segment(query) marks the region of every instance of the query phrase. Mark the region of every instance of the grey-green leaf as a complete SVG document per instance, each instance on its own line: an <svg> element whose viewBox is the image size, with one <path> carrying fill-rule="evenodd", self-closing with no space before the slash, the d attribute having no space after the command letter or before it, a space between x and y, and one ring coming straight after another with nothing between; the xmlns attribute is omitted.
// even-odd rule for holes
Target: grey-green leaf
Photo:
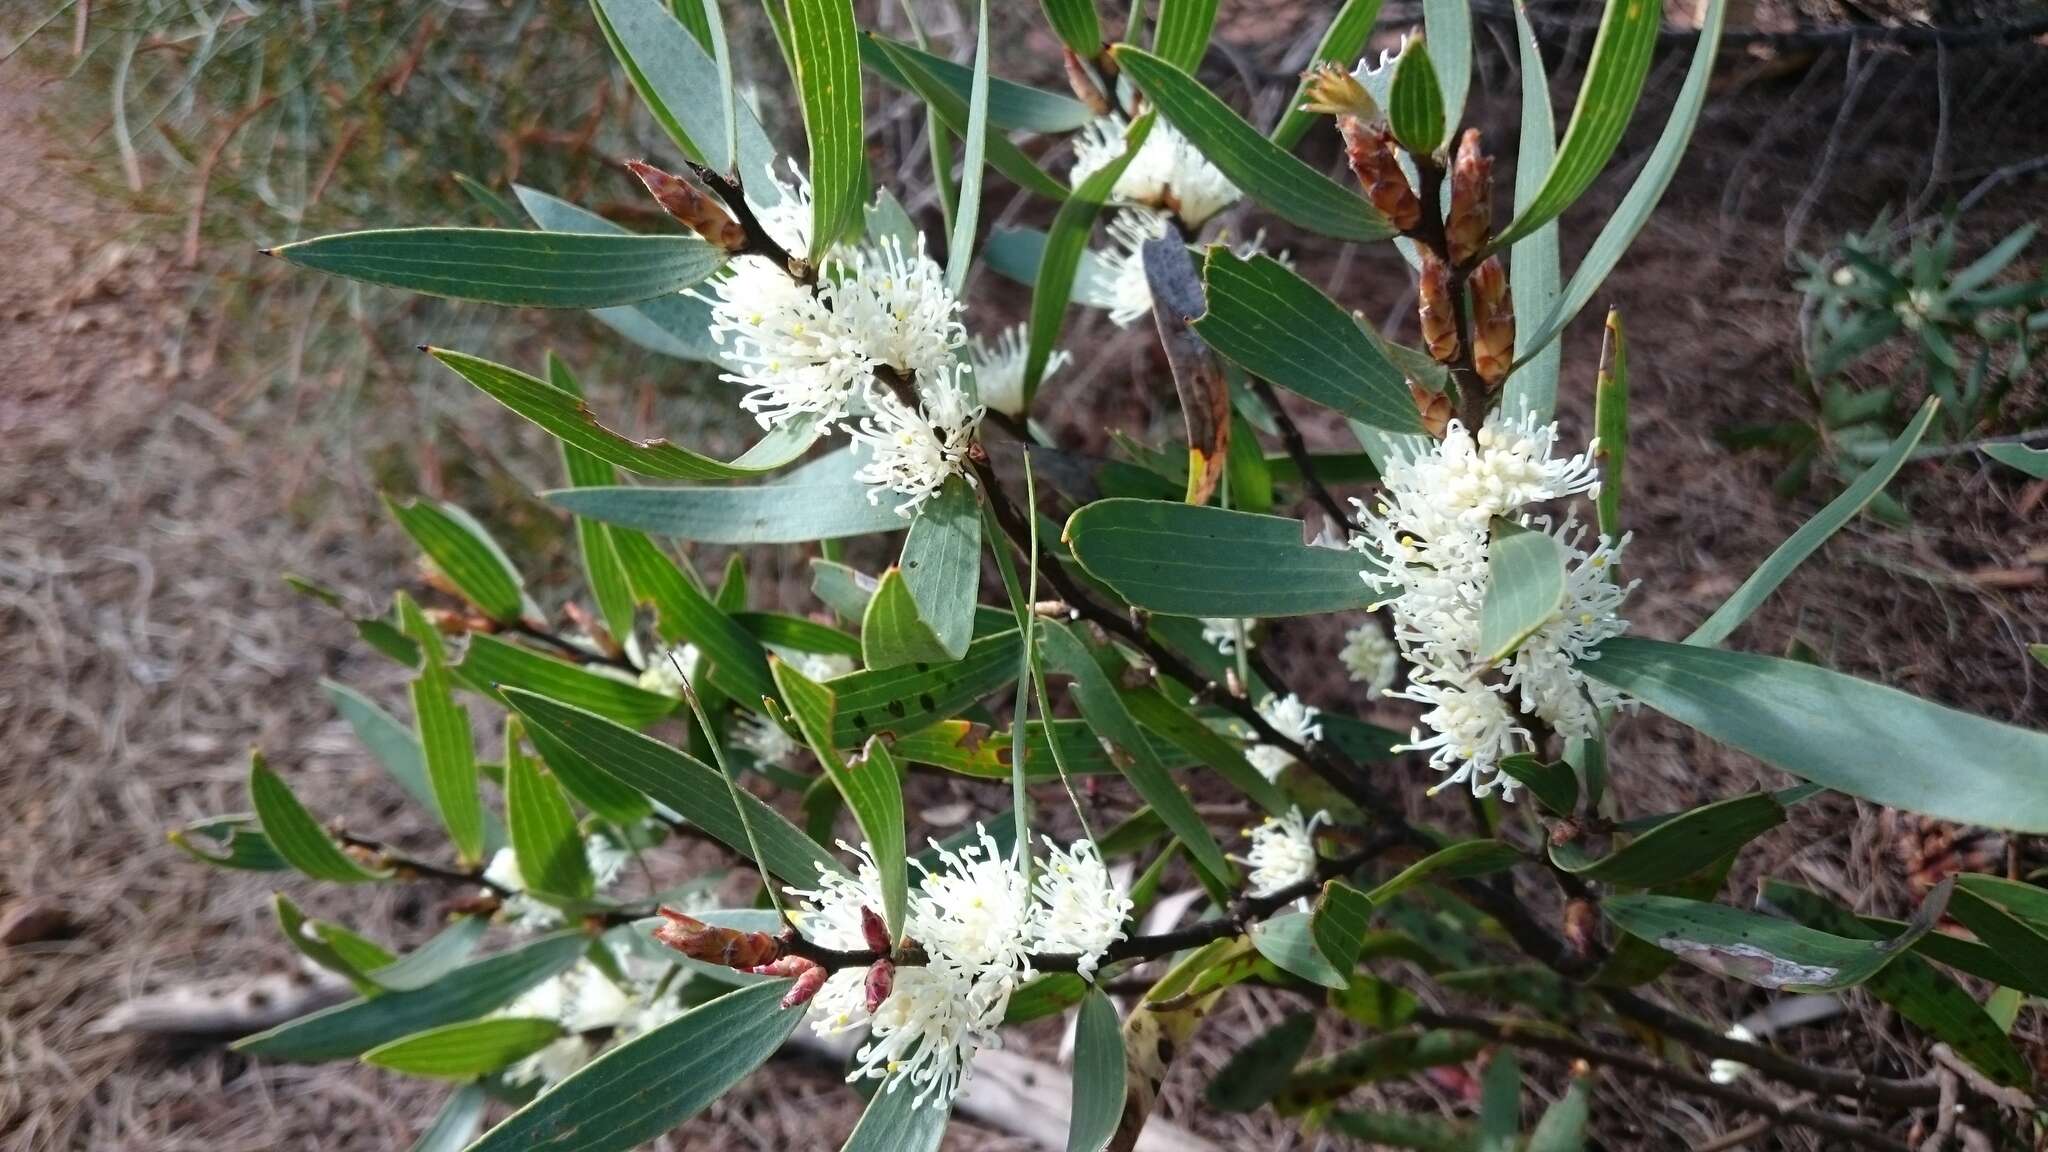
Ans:
<svg viewBox="0 0 2048 1152"><path fill-rule="evenodd" d="M411 1148L409 1152L460 1152L470 1144L480 1130L490 1099L481 1085L469 1084L460 1088L450 1096L429 1127Z"/></svg>
<svg viewBox="0 0 2048 1152"><path fill-rule="evenodd" d="M1527 528L1500 517L1492 521L1492 540L1488 558L1489 585L1481 613L1480 652L1488 663L1499 663L1513 654L1525 640L1555 618L1563 603L1566 579L1564 550L1550 533L1539 528Z"/></svg>
<svg viewBox="0 0 2048 1152"><path fill-rule="evenodd" d="M859 37L850 0L787 0L791 52L810 148L810 178L814 193L809 258L816 261L858 219L866 179L859 57Z"/></svg>
<svg viewBox="0 0 2048 1152"><path fill-rule="evenodd" d="M1593 858L1575 843L1552 845L1551 858L1560 867L1585 878L1616 885L1643 887L1672 883L1701 871L1785 820L1785 809L1771 793L1761 791L1702 806L1667 820L1604 857Z"/></svg>
<svg viewBox="0 0 2048 1152"><path fill-rule="evenodd" d="M1087 106L1068 96L990 76L988 98L988 123L992 128L1040 133L1070 132L1085 126L1095 117ZM899 41L889 40L890 52L878 50L883 37L871 36L877 50L863 53L864 63L893 84L915 91L891 58L896 55L907 55L964 103L971 103L973 69Z"/></svg>
<svg viewBox="0 0 2048 1152"><path fill-rule="evenodd" d="M760 203L774 204L781 196L765 178L778 156L756 116L744 101L736 101L739 162L735 165L727 154L726 108L723 79L717 62L659 0L592 0L600 28L653 117L687 154L721 172L738 172Z"/></svg>
<svg viewBox="0 0 2048 1152"><path fill-rule="evenodd" d="M907 1084L876 1091L840 1152L937 1152L950 1116L950 1101L929 1099L920 1104L917 1087Z"/></svg>
<svg viewBox="0 0 2048 1152"><path fill-rule="evenodd" d="M1169 501L1110 499L1083 506L1070 519L1064 533L1082 567L1134 606L1178 616L1263 618L1338 612L1365 608L1379 597L1361 576L1374 562L1358 552L1304 545L1301 521Z"/></svg>
<svg viewBox="0 0 2048 1152"><path fill-rule="evenodd" d="M1947 902L1951 885L1945 884L1930 894L1908 928L1896 937L1882 940L1853 939L1822 932L1791 922L1724 905L1651 894L1612 895L1602 902L1602 912L1620 928L1702 968L1766 988L1817 993L1845 990L1870 979L1932 929Z"/></svg>
<svg viewBox="0 0 2048 1152"><path fill-rule="evenodd" d="M1073 1063L1073 1096L1067 1152L1100 1152L1114 1135L1126 1103L1126 1065L1123 1038L1115 1006L1100 989L1091 989L1082 1001L1077 1015Z"/></svg>
<svg viewBox="0 0 2048 1152"><path fill-rule="evenodd" d="M890 502L868 500L869 486L852 478L860 463L850 449L840 449L813 461L772 482L750 486L580 488L543 493L548 502L580 516L661 535L708 543L737 544L802 543L908 529L910 520L898 515Z"/></svg>
<svg viewBox="0 0 2048 1152"><path fill-rule="evenodd" d="M453 507L441 507L421 501L400 502L386 498L386 505L402 527L433 563L481 613L500 623L518 620L525 604L520 575L496 543L473 527L475 521L455 513Z"/></svg>
<svg viewBox="0 0 2048 1152"><path fill-rule="evenodd" d="M357 280L447 298L513 306L586 309L632 304L679 291L706 278L726 261L726 252L697 238L676 235L584 234L488 229L426 227L336 234L280 246L269 252L296 265Z"/></svg>
<svg viewBox="0 0 2048 1152"><path fill-rule="evenodd" d="M777 659L771 665L780 701L855 816L879 873L884 919L893 940L900 936L906 919L908 895L905 812L898 766L886 743L878 737L869 740L860 759L848 764L833 743L836 700L831 689L810 680L795 668Z"/></svg>
<svg viewBox="0 0 2048 1152"><path fill-rule="evenodd" d="M695 296L677 293L659 296L635 304L593 309L590 315L634 343L661 354L692 361L721 363L723 352L709 330L711 305ZM537 226L550 232L628 234L628 230L603 217L568 202L517 183L512 187L522 207Z"/></svg>

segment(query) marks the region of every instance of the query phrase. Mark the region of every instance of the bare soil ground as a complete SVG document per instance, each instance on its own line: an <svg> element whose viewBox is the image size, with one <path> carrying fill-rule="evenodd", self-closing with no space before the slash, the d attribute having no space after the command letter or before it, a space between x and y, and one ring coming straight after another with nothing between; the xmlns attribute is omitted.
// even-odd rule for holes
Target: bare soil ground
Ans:
<svg viewBox="0 0 2048 1152"><path fill-rule="evenodd" d="M426 832L334 718L316 687L322 675L389 690L391 677L351 652L346 627L280 585L279 571L306 571L373 602L408 570L359 459L267 433L294 420L302 398L249 388L216 365L213 332L154 233L89 195L35 120L42 89L18 72L0 75L0 364L0 750L0 909L41 901L68 918L67 929L0 952L0 1150L405 1149L436 1102L433 1090L360 1068L257 1066L214 1048L175 1052L92 1034L89 1023L131 993L182 981L290 968L261 882L198 868L163 841L165 828L241 806L245 750L258 743L289 759L308 802L406 837ZM1922 191L1936 128L1932 57L1881 61L1842 122L1845 61L1838 53L1802 69L1733 86L1712 104L1677 187L1597 303L1622 306L1634 345L1635 403L1625 519L1639 534L1629 565L1646 580L1629 614L1651 635L1681 636L1826 497L1775 498L1769 461L1727 454L1710 436L1719 424L1800 413L1787 248L1811 249ZM2022 650L2048 627L2048 522L2037 491L1967 455L1913 469L1906 482L1917 523L1905 531L1859 526L1828 545L1737 638L1747 648L1777 652L1796 634L1834 665L2009 721L2048 725L2048 692ZM1954 60L1943 197L2048 148L2038 114L2044 50L2023 46ZM1896 912L1912 895L1894 824L1866 806L1832 797L1803 806L1757 857L1874 912ZM853 1123L856 1102L824 1072L778 1065L667 1140L670 1149L835 1147ZM1629 812L1654 811L1783 779L1674 727L1644 718L1617 747L1617 788ZM1059 415L1078 434L1165 418L1137 337L1109 339L1099 318L1072 342L1099 351L1062 383L1086 400ZM1617 1082L1600 1095L1605 1147L1643 1150L1702 1143L1734 1124ZM1858 995L1851 1019L1781 1041L1885 1071L1920 1071L1918 1043ZM373 936L410 945L432 929L438 896L413 890L351 893L344 904L293 889ZM1396 264L1303 258L1368 315L1389 315L1407 290ZM1330 707L1348 699L1334 668L1335 629L1294 625L1279 632L1305 685ZM1275 1120L1205 1119L1203 1129L1229 1147L1338 1147ZM1583 433L1599 325L1588 315L1567 344L1565 418ZM1968 233L1981 242L2038 213L2039 184L1989 194ZM1729 1020L1757 1006L1728 984L1681 980L1671 994L1694 1013ZM1181 1119L1229 1047L1208 1042L1179 1066L1165 1112ZM1207 1026L1213 1040L1252 1034L1278 1017L1279 1003L1239 996ZM1624 181L1612 176L1568 229L1566 253L1580 250ZM1423 1083L1366 1103L1458 1106L1459 1088ZM1013 1149L1016 1141L960 1124L949 1149ZM1512 138L1512 106L1479 109L1493 141ZM1661 112L1624 147L1623 170L1645 152ZM1881 1040L1852 1049L1845 1038L1868 1028Z"/></svg>

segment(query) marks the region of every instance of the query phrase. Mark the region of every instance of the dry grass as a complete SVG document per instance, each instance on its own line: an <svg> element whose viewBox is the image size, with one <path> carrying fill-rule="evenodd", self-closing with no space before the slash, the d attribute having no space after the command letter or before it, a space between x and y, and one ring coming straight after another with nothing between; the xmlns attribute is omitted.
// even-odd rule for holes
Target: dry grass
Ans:
<svg viewBox="0 0 2048 1152"><path fill-rule="evenodd" d="M377 523L368 464L345 448L282 447L271 430L305 417L309 401L224 380L203 354L215 335L184 312L185 287L117 215L77 197L29 124L38 96L15 81L0 90L0 220L12 246L0 298L0 346L11 380L0 398L0 744L0 901L52 900L79 925L73 936L0 952L0 1149L404 1149L434 1104L434 1090L357 1068L259 1067L212 1049L173 1053L88 1034L88 1022L125 995L171 982L287 966L259 880L239 880L193 866L162 840L165 827L242 806L243 754L252 743L270 748L314 807L431 847L428 831L347 738L315 688L322 674L385 690L392 678L350 652L343 626L284 591L275 574L292 568L377 598L404 572L405 556ZM1640 534L1630 564L1646 581L1631 613L1653 635L1681 635L1817 505L1819 493L1787 505L1770 496L1768 462L1729 455L1710 438L1714 426L1803 410L1789 377L1794 360L1784 223L1811 184L1843 87L1838 57L1790 79L1762 80L1717 100L1667 206L1598 301L1622 304L1636 346L1635 421L1625 517ZM1798 634L1838 666L2007 720L2048 725L2048 695L2020 649L2048 621L2048 585L1992 586L1973 572L2042 569L2043 524L2014 480L1964 458L1912 472L1915 529L1847 532L1806 567L1737 639L1770 652ZM1934 128L1925 61L1896 60L1876 74L1799 240L1809 247L1920 191ZM1805 806L1750 859L1738 885L1769 869L1827 889L1871 912L1897 912L1912 896L1878 813L1834 797ZM852 1127L857 1102L824 1071L777 1064L666 1141L671 1149L832 1147ZM2041 50L2023 46L1960 68L1950 161L1958 193L1983 172L2043 150L2040 126L2018 113L2044 71ZM1673 726L1642 719L1617 743L1618 791L1629 812L1655 811L1783 779ZM1144 343L1091 318L1072 343L1097 353L1054 386L1089 403L1061 406L1055 419L1089 443L1107 426L1174 425ZM1268 1026L1290 1005L1258 991L1229 998L1172 1079L1164 1111L1234 1147L1334 1147L1269 1116L1207 1117L1195 1098L1235 1042ZM1634 1149L1698 1143L1733 1126L1725 1115L1619 1085L1600 1095L1606 1146ZM1847 1018L1784 1042L1890 1073L1922 1070L1919 1042L1860 994ZM408 945L432 930L439 894L410 890L321 894L292 890L374 936ZM1353 306L1387 316L1407 290L1399 264L1377 256L1336 264L1304 256ZM1340 706L1348 690L1331 679L1337 631L1323 621L1278 630L1311 694ZM1598 323L1588 316L1567 344L1565 419L1583 431ZM1736 1017L1760 1001L1723 982L1679 980L1672 1000L1716 1021ZM1467 1108L1462 1083L1422 1080L1358 1098L1379 1106ZM2029 211L2024 188L1989 197L1971 232L1999 234ZM537 442L521 433L504 452L511 481L544 474ZM1015 1142L960 1124L947 1147L1003 1150ZM1512 106L1480 107L1491 140L1512 138ZM402 406L356 417L397 434L414 417ZM802 563L785 557L771 582L790 595L802 586ZM1566 251L1582 248L1594 210L1577 213ZM1245 52L1249 67L1274 68L1278 45ZM1048 1049L1058 1035L1038 1027L1021 1042ZM1538 1096L1556 1089L1554 1069L1531 1077Z"/></svg>

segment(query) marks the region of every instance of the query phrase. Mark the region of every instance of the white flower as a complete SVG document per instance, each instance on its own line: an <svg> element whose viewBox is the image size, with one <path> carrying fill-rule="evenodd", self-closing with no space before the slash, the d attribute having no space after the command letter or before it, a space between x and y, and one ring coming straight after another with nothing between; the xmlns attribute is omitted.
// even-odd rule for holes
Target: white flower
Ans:
<svg viewBox="0 0 2048 1152"><path fill-rule="evenodd" d="M1497 782L1502 788L1504 799L1511 799L1518 782L1499 772L1500 760L1531 747L1530 734L1520 726L1500 693L1481 683L1446 682L1418 674L1404 690L1389 695L1430 705L1420 721L1432 734L1424 740L1421 729L1411 731L1410 742L1393 751L1429 751L1431 766L1450 775L1430 789L1431 794L1456 783L1469 781L1474 795L1488 796Z"/></svg>
<svg viewBox="0 0 2048 1152"><path fill-rule="evenodd" d="M786 763L803 747L779 725L766 718L749 715L739 719L733 731L732 741L735 745L753 755L758 762L764 765L780 765Z"/></svg>
<svg viewBox="0 0 2048 1152"><path fill-rule="evenodd" d="M1243 861L1252 868L1250 894L1255 897L1266 897L1315 877L1318 863L1313 831L1328 820L1326 812L1319 812L1307 819L1297 806L1280 818L1267 817L1258 827L1246 831L1252 845Z"/></svg>
<svg viewBox="0 0 2048 1152"><path fill-rule="evenodd" d="M1114 184L1111 194L1115 199L1176 212L1192 230L1241 198L1240 190L1169 123L1157 119L1140 148ZM1123 154L1126 125L1120 117L1099 118L1075 138L1075 160L1069 181L1076 186Z"/></svg>
<svg viewBox="0 0 2048 1152"><path fill-rule="evenodd" d="M1040 862L1032 888L1037 901L1030 914L1030 930L1035 953L1077 953L1081 957L1076 969L1084 979L1092 980L1102 952L1117 940L1125 939L1124 925L1133 902L1114 880L1092 840L1079 840L1063 851L1049 838L1040 837L1050 855Z"/></svg>
<svg viewBox="0 0 2048 1152"><path fill-rule="evenodd" d="M585 838L585 853L587 863L592 875L595 888L601 891L613 885L631 858L630 850L605 835L593 834Z"/></svg>
<svg viewBox="0 0 2048 1152"><path fill-rule="evenodd" d="M856 665L850 656L838 654L816 653L801 653L795 660L796 667L806 678L821 682L851 673Z"/></svg>
<svg viewBox="0 0 2048 1152"><path fill-rule="evenodd" d="M1711 1061L1709 1071L1709 1078L1716 1084L1728 1085L1733 1083L1750 1070L1748 1065L1732 1059L1718 1058ZM1755 1042L1758 1038L1751 1030L1740 1024L1735 1024L1724 1034L1726 1038L1746 1042Z"/></svg>
<svg viewBox="0 0 2048 1152"><path fill-rule="evenodd" d="M525 991L499 1012L502 1017L551 1019L562 1026L563 1036L506 1068L504 1078L511 1083L552 1085L576 1071L594 1055L597 1047L586 1033L622 1027L639 1014L636 1001L586 960Z"/></svg>
<svg viewBox="0 0 2048 1152"><path fill-rule="evenodd" d="M729 369L721 378L748 388L739 402L766 429L804 418L832 422L843 418L856 394L857 386L869 376L875 363L857 332L835 310L826 294L798 282L766 256L742 255L729 260L722 275L687 293L711 304L710 332Z"/></svg>
<svg viewBox="0 0 2048 1152"><path fill-rule="evenodd" d="M1598 657L1592 650L1603 640L1625 633L1629 623L1617 614L1625 598L1635 585L1615 585L1609 574L1629 540L1603 540L1592 553L1581 552L1576 545L1583 532L1569 516L1555 534L1570 555L1564 604L1559 615L1527 638L1503 667L1509 687L1518 693L1520 710L1541 719L1566 738L1588 739L1598 735L1601 711L1626 703L1619 690L1585 677L1576 665Z"/></svg>
<svg viewBox="0 0 2048 1152"><path fill-rule="evenodd" d="M879 390L869 396L871 412L851 433L854 440L867 448L871 459L856 472L856 479L876 487L868 493L870 503L878 503L884 491L907 497L896 508L898 514L908 519L954 475L966 476L965 461L984 413L958 384L958 366L949 365L920 379L921 407L914 410Z"/></svg>
<svg viewBox="0 0 2048 1152"><path fill-rule="evenodd" d="M1280 746L1261 743L1248 748L1245 754L1248 762L1268 781L1276 781L1285 770L1297 762L1293 755Z"/></svg>
<svg viewBox="0 0 2048 1152"><path fill-rule="evenodd" d="M913 935L934 959L979 972L1028 972L1031 892L1021 871L998 848L983 826L976 824L977 840L953 851L933 843L942 867L932 871L913 859L922 877L912 898Z"/></svg>
<svg viewBox="0 0 2048 1152"><path fill-rule="evenodd" d="M963 306L946 289L944 269L926 254L921 234L914 253L906 253L896 236L884 237L879 246L856 249L819 281L819 295L829 300L834 319L845 326L869 361L920 376L938 374L953 364L954 352L966 342L966 332L959 318Z"/></svg>
<svg viewBox="0 0 2048 1152"><path fill-rule="evenodd" d="M1021 416L1025 410L1024 384L1023 377L1028 356L1029 330L1027 325L1019 324L1004 330L992 346L976 335L970 342L970 356L978 399L986 407L1011 416ZM1055 350L1048 358L1041 374L1041 381L1069 363L1072 357L1065 350Z"/></svg>
<svg viewBox="0 0 2048 1152"><path fill-rule="evenodd" d="M895 1092L907 1083L917 1086L916 1107L936 1098L942 1107L948 1106L970 1074L972 1058L982 1047L1000 1045L998 1032L1015 980L1013 976L979 977L948 964L934 963L897 970L892 992L869 1021L870 1039L855 1054L856 1067L847 1079L885 1078L884 1091Z"/></svg>
<svg viewBox="0 0 2048 1152"><path fill-rule="evenodd" d="M1250 632L1257 621L1250 619L1216 618L1201 618L1202 641L1212 645L1223 655L1233 655L1236 651L1239 637L1241 632L1248 652L1254 645Z"/></svg>
<svg viewBox="0 0 2048 1152"><path fill-rule="evenodd" d="M787 894L797 899L801 906L791 911L791 918L806 938L824 947L836 950L858 950L867 948L866 934L862 924L862 908L869 908L879 914L883 908L880 877L869 846L863 843L858 849L840 840L839 847L858 858L854 876L820 866L818 888L811 890L785 888Z"/></svg>
<svg viewBox="0 0 2048 1152"><path fill-rule="evenodd" d="M1304 703L1292 693L1283 698L1268 695L1258 706L1259 714L1282 734L1305 746L1321 740L1320 710ZM1247 760L1270 781L1275 779L1289 766L1296 762L1292 753L1280 746L1272 744L1258 744L1247 752Z"/></svg>
<svg viewBox="0 0 2048 1152"><path fill-rule="evenodd" d="M776 176L772 162L767 169L768 180L780 191L780 199L772 204L763 204L752 197L748 198L757 219L770 238L794 256L801 257L808 252L814 213L813 185L792 157L786 160L793 182L785 183Z"/></svg>
<svg viewBox="0 0 2048 1152"><path fill-rule="evenodd" d="M1347 632L1340 658L1353 682L1366 684L1368 699L1377 699L1392 686L1399 668L1399 650L1377 621L1368 620Z"/></svg>
<svg viewBox="0 0 2048 1152"><path fill-rule="evenodd" d="M686 676L692 681L697 679L700 654L695 645L686 643L679 646L659 649L647 659L638 678L638 686L647 691L678 698L683 696Z"/></svg>

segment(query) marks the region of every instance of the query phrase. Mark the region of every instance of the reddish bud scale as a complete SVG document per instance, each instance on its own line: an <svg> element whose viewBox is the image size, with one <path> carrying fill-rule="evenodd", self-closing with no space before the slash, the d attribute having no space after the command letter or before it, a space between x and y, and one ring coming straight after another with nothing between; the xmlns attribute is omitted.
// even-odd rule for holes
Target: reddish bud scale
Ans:
<svg viewBox="0 0 2048 1152"><path fill-rule="evenodd" d="M892 945L885 922L871 907L863 906L861 910L861 925L866 943L871 951L886 954L892 950Z"/></svg>
<svg viewBox="0 0 2048 1152"><path fill-rule="evenodd" d="M1434 438L1442 439L1446 432L1448 423L1453 414L1453 406L1449 396L1441 392L1433 392L1410 381L1411 394L1417 405L1418 413L1427 432Z"/></svg>
<svg viewBox="0 0 2048 1152"><path fill-rule="evenodd" d="M1492 160L1480 150L1480 134L1477 128L1468 128L1462 136L1451 174L1451 204L1445 224L1447 241L1453 266L1465 267L1484 249L1490 234L1491 205L1490 200Z"/></svg>
<svg viewBox="0 0 2048 1152"><path fill-rule="evenodd" d="M1391 132L1383 125L1369 125L1355 116L1346 115L1338 117L1338 124L1346 144L1348 161L1374 207L1390 221L1397 230L1406 233L1417 227L1421 219L1421 205L1396 159Z"/></svg>
<svg viewBox="0 0 2048 1152"><path fill-rule="evenodd" d="M1449 363L1456 359L1460 350L1452 292L1450 269L1434 251L1425 246L1418 245L1421 261L1418 312L1420 325L1427 351L1433 359L1441 363Z"/></svg>
<svg viewBox="0 0 2048 1152"><path fill-rule="evenodd" d="M656 927L653 934L657 941L693 959L735 969L750 970L776 961L781 949L775 938L765 933L740 931L712 926L664 905L658 912L668 921Z"/></svg>
<svg viewBox="0 0 2048 1152"><path fill-rule="evenodd" d="M706 240L730 252L740 251L746 244L744 231L716 199L687 180L635 159L626 165L641 181L667 213Z"/></svg>
<svg viewBox="0 0 2048 1152"><path fill-rule="evenodd" d="M1088 107L1096 117L1110 116L1112 110L1108 102L1080 59L1071 48L1063 48L1063 58L1066 75L1071 89L1079 100Z"/></svg>
<svg viewBox="0 0 2048 1152"><path fill-rule="evenodd" d="M828 971L821 966L813 964L796 976L796 981L780 1003L780 1007L785 1009L797 1007L806 1004L816 996L829 976Z"/></svg>
<svg viewBox="0 0 2048 1152"><path fill-rule="evenodd" d="M1472 303L1473 358L1475 371L1489 386L1498 386L1505 378L1513 362L1515 335L1515 320L1506 269L1496 255L1487 259L1474 270L1469 279Z"/></svg>
<svg viewBox="0 0 2048 1152"><path fill-rule="evenodd" d="M868 1013L872 1014L878 1011L883 1002L887 1000L893 989L894 964L890 961L885 959L876 961L868 970L864 985L866 997L865 1006Z"/></svg>

